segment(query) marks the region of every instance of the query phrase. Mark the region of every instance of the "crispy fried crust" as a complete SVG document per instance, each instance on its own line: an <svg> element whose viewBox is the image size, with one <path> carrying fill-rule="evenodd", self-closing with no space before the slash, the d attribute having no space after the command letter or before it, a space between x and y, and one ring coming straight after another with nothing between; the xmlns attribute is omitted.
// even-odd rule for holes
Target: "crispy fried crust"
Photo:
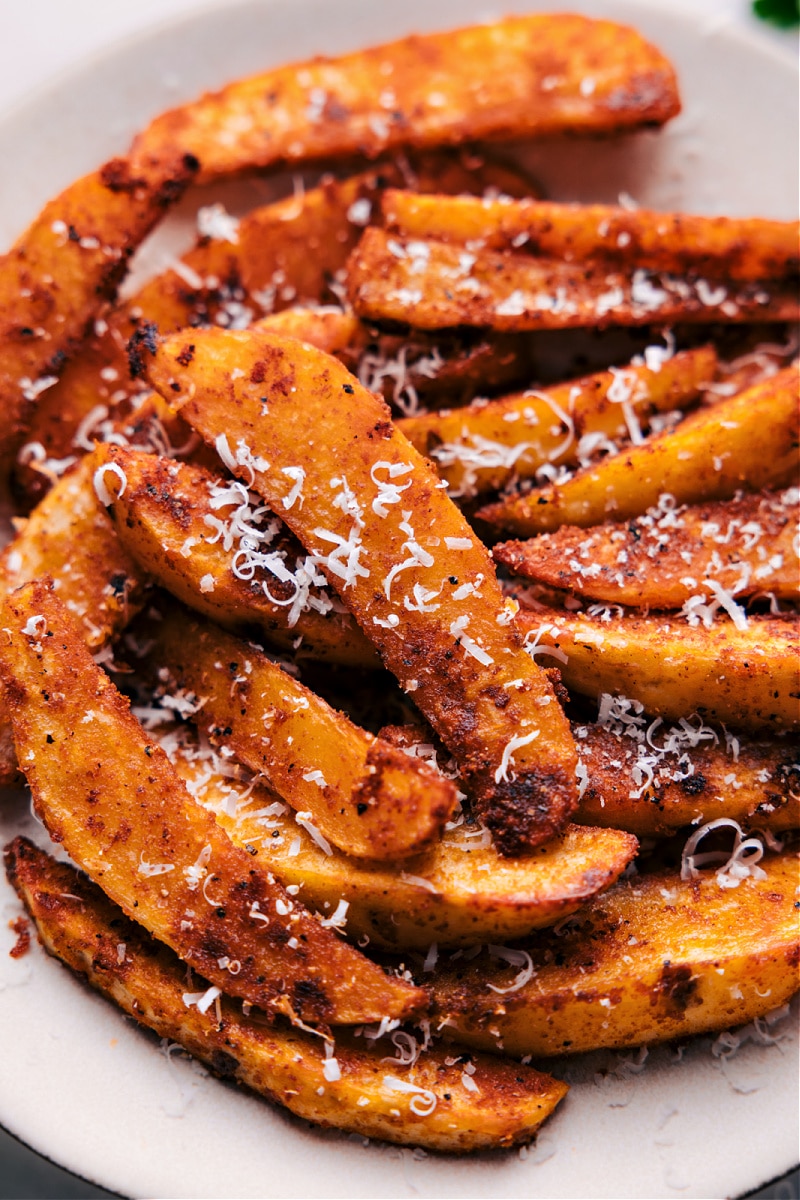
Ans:
<svg viewBox="0 0 800 1200"><path fill-rule="evenodd" d="M198 331L191 364L181 362L183 338L174 334L157 347L148 372L152 383L264 498L311 551L385 662L413 697L458 761L480 810L503 853L520 854L562 830L578 799L574 780L575 752L569 728L547 677L522 652L488 554L424 460L391 423L386 405L364 389L336 360L300 342L258 332ZM283 507L291 479L303 478L302 493L290 507Z"/></svg>
<svg viewBox="0 0 800 1200"><path fill-rule="evenodd" d="M257 859L289 885L298 886L305 906L331 917L345 900L347 909L341 926L351 940L383 949L415 949L426 952L434 942L441 948L513 940L575 912L583 901L614 882L637 851L636 838L616 830L569 827L566 832L529 856L513 860L504 859L468 826L460 826L423 854L398 865L358 862L336 851L326 854L265 787L252 788L252 781L219 776L209 769L209 758L187 728L167 726L159 735L178 773L185 779L236 844L257 849Z"/></svg>
<svg viewBox="0 0 800 1200"><path fill-rule="evenodd" d="M407 1014L424 1003L424 994L399 980L391 979L317 923L270 874L258 868L246 852L234 846L208 813L190 797L161 750L134 719L127 702L91 658L70 615L44 582L25 586L5 603L0 663L19 761L33 793L35 808L51 834L127 913L134 916L212 983L250 1002L306 1020L349 1023ZM221 955L241 963L235 976L218 965Z"/></svg>
<svg viewBox="0 0 800 1200"><path fill-rule="evenodd" d="M566 204L524 199L513 202L476 200L466 197L425 196L389 189L381 203L385 226L405 236L481 246L493 250L521 250L527 254L583 264L591 258L619 264L635 263L637 268L742 281L789 279L798 275L800 222L701 216L599 205Z"/></svg>
<svg viewBox="0 0 800 1200"><path fill-rule="evenodd" d="M572 592L583 597L635 607L677 609L693 596L710 594L707 580L713 580L739 599L768 591L779 597L799 599L797 540L798 492L794 488L782 494L764 493L740 499L679 508L666 513L659 509L624 523L606 523L588 530L568 525L534 539L498 544L491 550L495 560L517 575Z"/></svg>
<svg viewBox="0 0 800 1200"><path fill-rule="evenodd" d="M86 645L96 651L121 631L144 603L147 574L124 549L94 491L93 476L99 464L96 455L90 455L69 474L60 480L25 521L0 555L0 600L23 584L46 575L53 579L61 599L79 621ZM0 738L0 786L16 779L17 764L5 706L0 695L0 727L9 732Z"/></svg>
<svg viewBox="0 0 800 1200"><path fill-rule="evenodd" d="M325 1044L319 1037L242 1016L240 1007L225 997L204 1012L183 1002L187 986L184 966L175 955L132 922L91 883L69 866L58 864L24 838L17 838L5 850L6 872L34 920L44 949L67 965L136 1020L203 1060L220 1078L233 1079L309 1121L366 1136L443 1151L463 1152L508 1146L527 1141L566 1093L567 1086L533 1069L478 1054L455 1054L452 1047L428 1049L410 1071L386 1061L391 1049L380 1042L369 1052L363 1039L357 1042L342 1033L332 1046L340 1077L325 1069ZM421 1109L434 1108L426 1117L409 1107L414 1095L397 1091L390 1081L404 1079L429 1094ZM465 1067L472 1061L471 1088L464 1083Z"/></svg>
<svg viewBox="0 0 800 1200"><path fill-rule="evenodd" d="M643 430L647 430L651 414L686 407L715 376L717 357L711 346L677 353L656 371L642 365L593 374L561 385L523 392L447 412L429 413L398 421L398 426L420 452L433 458L452 495L468 497L504 487L512 477L531 478L543 464L576 465L582 439L594 435L597 441L629 438L620 396Z"/></svg>
<svg viewBox="0 0 800 1200"><path fill-rule="evenodd" d="M124 159L114 159L95 172L78 180L48 204L8 253L0 257L0 408L4 414L0 438L0 456L7 456L30 419L33 400L56 379L66 359L76 351L92 318L105 300L113 298L131 253L169 207L181 195L198 164L183 152L141 170Z"/></svg>
<svg viewBox="0 0 800 1200"><path fill-rule="evenodd" d="M564 483L541 488L485 506L477 515L493 527L524 538L569 524L585 527L601 524L610 517L622 520L644 514L666 492L679 504L732 498L740 487L750 491L784 486L795 479L798 467L798 398L800 379L796 364L738 394L688 416L676 429L653 436L627 450L580 471Z"/></svg>
<svg viewBox="0 0 800 1200"><path fill-rule="evenodd" d="M690 270L680 274L642 269L631 262L605 263L598 259L581 263L485 249L467 250L459 245L431 239L402 238L383 229L370 226L352 254L348 266L348 294L356 314L368 320L405 322L416 329L433 330L467 326L503 331L649 326L654 323L737 323L753 321L792 321L800 318L797 285L792 281L731 281L723 274L699 280Z"/></svg>
<svg viewBox="0 0 800 1200"><path fill-rule="evenodd" d="M149 626L147 663L169 693L193 694L201 703L191 718L223 752L244 763L345 854L377 860L399 860L428 848L437 838L456 805L455 787L431 768L363 730L251 646L210 623L197 621L177 608Z"/></svg>
<svg viewBox="0 0 800 1200"><path fill-rule="evenodd" d="M683 827L724 817L735 820L746 829L768 829L777 833L800 827L800 767L790 740L756 742L735 738L729 750L708 742L715 733L707 728L705 743L664 758L667 769L664 773L656 766L650 777L641 762L652 757L647 746L642 757L631 738L591 724L577 742L588 779L575 820L581 823L628 830L640 836L666 836ZM667 739L667 731L658 724L651 735L659 746Z"/></svg>
<svg viewBox="0 0 800 1200"><path fill-rule="evenodd" d="M329 178L303 194L256 208L232 226L227 238L224 224L218 237L203 235L178 264L147 282L137 295L110 310L53 387L44 392L31 416L27 440L16 468L15 484L20 494L35 500L51 484L51 464L79 455L86 449L86 434L102 435L105 421L111 420L117 433L141 416L132 406L142 397L142 380L130 378L125 348L130 336L146 321L156 321L162 331L215 323L238 326L268 313L277 318L289 304L337 304L341 288L336 282L386 186L479 192L494 186L517 196L531 190L523 176L478 156L445 152L414 156L410 164L385 163L344 180ZM314 333L329 337L327 326L337 321L336 346L322 345L327 350L358 354L358 344L368 340L357 319L340 314L323 318L305 317L306 329L295 334L318 345ZM508 378L509 364L503 374L497 361L504 358L502 343L497 354L469 355L468 369L482 364L484 376ZM409 379L420 391L435 384L410 370ZM186 440L178 431L171 440L176 447ZM447 386L446 372L439 386Z"/></svg>
<svg viewBox="0 0 800 1200"><path fill-rule="evenodd" d="M484 954L466 965L460 962L433 974L438 1015L457 1039L479 1048L496 1049L500 1039L505 1053L542 1056L585 1051L607 1046L622 1047L719 1030L746 1023L788 1001L797 989L800 948L795 904L799 862L795 852L762 859L765 879L746 878L735 888L721 888L711 870L695 881L682 881L677 873L667 872L627 880L586 906L573 927L556 934L542 934L528 944L534 976L520 988L498 996L489 985L508 987L517 971Z"/></svg>
<svg viewBox="0 0 800 1200"><path fill-rule="evenodd" d="M351 666L378 666L377 656L349 614L333 610L329 590L311 585L308 594L315 605L295 614L292 606L299 586L281 579L267 568L253 571L250 580L234 573L233 566L241 552L240 539L223 531L246 500L243 489L194 464L179 464L171 459L108 444L96 451L102 460L118 466L127 482L122 490L120 478L107 471L106 486L113 499L109 512L122 544L147 573L188 606L229 628L258 625L272 643L285 649L296 648L303 656ZM296 572L306 557L301 545L282 526L263 553L276 554L289 571ZM212 500L215 494L226 500L224 504ZM266 514L265 521L281 522ZM252 509L247 518L253 524Z"/></svg>
<svg viewBox="0 0 800 1200"><path fill-rule="evenodd" d="M559 133L611 133L665 122L680 110L674 72L667 60L630 28L562 13L556 16L524 16L443 33L411 37L336 58L322 58L272 69L161 115L133 142L133 161L146 161L177 145L198 155L203 181L237 172L304 161L362 155L374 157L389 150ZM375 118L376 97L390 91L392 105ZM589 96L580 87L587 76L595 84ZM391 64L390 78L383 70L384 64Z"/></svg>
<svg viewBox="0 0 800 1200"><path fill-rule="evenodd" d="M800 721L797 674L800 651L800 632L793 618L749 617L746 629L738 629L730 619L720 615L709 629L673 618L624 615L607 622L560 610L520 611L518 621L547 662L547 647L555 647L560 672L569 689L595 698L603 693L618 694L639 700L648 712L676 721L695 714L754 733L775 732L796 728Z"/></svg>

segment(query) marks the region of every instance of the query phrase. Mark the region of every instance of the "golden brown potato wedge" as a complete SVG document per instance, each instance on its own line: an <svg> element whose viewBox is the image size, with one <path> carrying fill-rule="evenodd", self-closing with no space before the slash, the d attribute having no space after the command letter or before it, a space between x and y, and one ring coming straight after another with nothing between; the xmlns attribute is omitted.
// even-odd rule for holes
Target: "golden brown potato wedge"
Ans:
<svg viewBox="0 0 800 1200"><path fill-rule="evenodd" d="M744 878L737 887L721 887L713 873L683 882L676 871L627 879L586 906L571 928L540 935L528 944L525 972L485 953L469 962L451 962L433 975L437 1014L455 1038L475 1047L541 1056L634 1045L719 1030L748 1022L785 1003L798 988L797 855L789 852L761 860L765 878Z"/></svg>
<svg viewBox="0 0 800 1200"><path fill-rule="evenodd" d="M109 512L123 545L147 573L188 606L227 627L258 625L272 644L333 663L371 667L379 665L374 650L316 569L308 569L306 554L281 522L250 497L246 488L196 465L109 444L95 451L102 461L114 464L121 474L108 470L105 485L111 501Z"/></svg>
<svg viewBox="0 0 800 1200"><path fill-rule="evenodd" d="M651 414L686 407L715 375L717 354L709 346L676 354L654 371L643 364L597 373L565 384L523 392L447 412L429 413L399 421L399 427L419 451L432 457L452 496L467 497L504 487L514 477L531 478L544 463L573 466L594 447L608 448L608 443L629 438L631 423L635 431L648 429Z"/></svg>
<svg viewBox="0 0 800 1200"><path fill-rule="evenodd" d="M468 331L432 336L412 331L397 335L363 324L350 309L297 307L274 313L255 323L254 327L300 339L338 357L369 390L381 394L398 412L415 412L421 403L430 408L442 403L467 402L480 392L493 393L529 377L532 369L532 348L529 341L512 335L475 335Z"/></svg>
<svg viewBox="0 0 800 1200"><path fill-rule="evenodd" d="M790 322L800 317L796 283L783 280L731 281L724 274L702 279L690 271L680 274L648 270L631 263L620 264L591 260L581 264L517 253L475 249L432 239L403 238L376 227L368 227L348 263L348 294L355 312L364 319L403 322L423 331L468 326L504 331L642 326L657 323L736 323L756 321Z"/></svg>
<svg viewBox="0 0 800 1200"><path fill-rule="evenodd" d="M97 171L76 181L48 204L7 254L0 256L0 407L3 413L0 453L4 458L28 424L38 397L55 383L66 358L73 354L102 303L114 296L130 254L183 191L198 165L191 157L180 152L141 171L125 159L113 159Z"/></svg>
<svg viewBox="0 0 800 1200"><path fill-rule="evenodd" d="M147 661L167 692L198 697L192 719L211 738L213 744L264 778L271 787L326 839L350 855L378 860L398 860L417 853L434 843L456 805L456 787L426 764L359 728L252 646L208 623L195 620L177 608L151 625Z"/></svg>
<svg viewBox="0 0 800 1200"><path fill-rule="evenodd" d="M700 593L704 603L710 598L709 580L739 599L766 592L782 598L800 599L800 564L796 547L799 504L796 487L780 493L763 493L734 500L680 507L669 511L650 509L645 515L622 523L606 523L587 530L569 525L526 541L513 541L493 546L492 557L513 573L586 598L634 607L675 610Z"/></svg>
<svg viewBox="0 0 800 1200"><path fill-rule="evenodd" d="M428 1047L410 1070L390 1064L384 1042L357 1041L339 1030L335 1042L242 1014L241 1008L224 995L206 1005L194 989L204 990L203 980L187 986L185 968L171 950L154 940L73 867L56 862L25 838L18 838L5 849L6 872L35 923L39 938L47 951L86 978L89 983L140 1023L182 1046L224 1079L234 1079L307 1120L371 1137L433 1149L459 1152L507 1146L528 1140L566 1092L567 1086L533 1069L479 1054L453 1055L453 1047Z"/></svg>
<svg viewBox="0 0 800 1200"><path fill-rule="evenodd" d="M194 795L212 812L236 845L258 849L256 861L275 873L287 887L296 887L305 906L329 919L343 912L340 928L356 943L386 949L416 949L427 953L434 942L440 948L517 939L537 928L554 923L578 909L583 901L615 882L637 850L636 838L616 830L569 827L565 833L525 858L505 860L486 841L485 830L461 823L423 854L399 864L380 864L354 860L333 849L329 854L297 823L276 796L249 779L220 775L215 755L184 727L166 726L154 732Z"/></svg>
<svg viewBox="0 0 800 1200"><path fill-rule="evenodd" d="M696 720L671 729L631 711L626 704L625 721L611 722L611 727L591 725L575 728L584 791L574 820L582 824L628 830L642 837L669 835L680 828L724 817L737 821L744 829L766 829L776 833L800 827L800 762L791 740L755 742L727 735L727 748L721 747L718 733Z"/></svg>
<svg viewBox="0 0 800 1200"><path fill-rule="evenodd" d="M648 712L676 721L694 714L755 733L794 729L800 721L798 674L800 631L792 618L750 616L742 629L723 615L707 628L674 617L627 615L606 621L560 610L521 611L517 620L528 632L526 641L534 654L557 658L559 670L567 687L585 695L618 694L640 701Z"/></svg>
<svg viewBox="0 0 800 1200"><path fill-rule="evenodd" d="M287 305L329 303L340 298L344 266L387 185L410 185L420 189L484 191L488 187L522 195L529 188L523 175L472 154L430 153L415 156L401 165L389 162L341 181L327 176L320 185L296 196L259 207L238 221L212 208L200 210L198 221L202 232L195 247L169 269L148 282L133 298L107 311L80 352L38 402L16 470L17 490L31 499L38 498L64 466L87 449L93 436L101 440L123 432L141 395L142 383L130 379L125 350L128 339L145 319L155 321L163 331L212 323L239 328L268 313L274 320ZM367 350L367 332L352 315L305 317L311 328L297 335L318 345L314 332L330 338L332 321L338 325L337 346L322 345L333 353L354 343L348 354L357 354L359 342ZM493 353L471 354L467 369L483 366L484 375L517 378L502 343ZM420 370L414 373L410 352L408 383L421 391L437 359L431 345L419 347ZM447 370L441 379L427 380L427 386L447 387ZM184 440L179 433L170 440L178 447Z"/></svg>
<svg viewBox="0 0 800 1200"><path fill-rule="evenodd" d="M103 461L102 451L94 451L58 482L27 519L18 521L18 532L0 554L0 600L22 585L45 576L51 577L59 598L79 622L85 643L91 649L98 649L116 636L143 605L147 574L121 544L106 511L95 490L95 476Z"/></svg>
<svg viewBox="0 0 800 1200"><path fill-rule="evenodd" d="M301 342L260 332L197 330L189 363L183 335L167 337L147 360L149 380L221 455L228 466L282 515L342 597L388 667L414 699L458 761L482 815L503 854L520 854L562 830L576 803L574 744L548 677L522 654L511 608L505 607L489 556L428 465L392 424L386 404L364 389L337 360Z"/></svg>
<svg viewBox="0 0 800 1200"><path fill-rule="evenodd" d="M16 588L41 576L50 576L62 601L79 622L87 647L97 651L121 631L142 605L147 575L119 542L112 525L97 497L92 479L100 463L96 455L89 455L71 472L60 480L26 520L18 522L18 532L0 554L0 602ZM16 779L17 765L5 705L0 694L0 787Z"/></svg>
<svg viewBox="0 0 800 1200"><path fill-rule="evenodd" d="M133 916L214 985L233 995L297 1019L338 1024L405 1016L426 1003L424 993L382 971L318 923L270 874L257 866L247 852L233 845L211 816L188 793L163 753L130 713L128 702L92 660L73 619L45 582L25 586L8 599L3 610L0 667L13 726L17 756L32 791L36 810L49 832L125 912ZM224 957L240 966L235 974L218 963Z"/></svg>
<svg viewBox="0 0 800 1200"><path fill-rule="evenodd" d="M271 69L162 115L138 136L132 147L133 161L146 161L177 145L198 155L203 180L281 164L360 155L373 157L390 150L568 132L608 134L646 125L661 125L680 110L674 72L665 58L630 28L562 13L557 16L524 16L443 33L413 36L335 58L323 58ZM376 98L385 99L386 109L376 116ZM582 85L588 76L594 84L590 95Z"/></svg>
<svg viewBox="0 0 800 1200"><path fill-rule="evenodd" d="M477 515L492 526L523 537L556 529L564 523L584 527L600 524L609 519L623 520L643 514L666 494L670 505L732 498L740 487L750 491L785 486L795 481L798 467L798 402L800 379L797 366L791 366L745 391L686 417L674 430L661 433L585 469L569 480L485 506Z"/></svg>
<svg viewBox="0 0 800 1200"><path fill-rule="evenodd" d="M521 250L527 254L578 263L596 259L619 264L635 263L638 268L746 281L774 280L796 276L800 270L800 224L796 221L700 216L600 205L563 204L522 198L510 204L506 199L476 201L470 198L426 196L389 189L381 202L385 227L407 237L439 240L496 250Z"/></svg>

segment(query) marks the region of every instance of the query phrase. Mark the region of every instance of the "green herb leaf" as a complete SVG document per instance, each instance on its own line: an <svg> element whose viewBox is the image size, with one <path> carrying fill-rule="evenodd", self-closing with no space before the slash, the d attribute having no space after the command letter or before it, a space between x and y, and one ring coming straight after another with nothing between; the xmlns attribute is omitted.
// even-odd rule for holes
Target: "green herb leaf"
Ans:
<svg viewBox="0 0 800 1200"><path fill-rule="evenodd" d="M753 0L752 8L756 16L780 27L787 28L800 24L800 0Z"/></svg>

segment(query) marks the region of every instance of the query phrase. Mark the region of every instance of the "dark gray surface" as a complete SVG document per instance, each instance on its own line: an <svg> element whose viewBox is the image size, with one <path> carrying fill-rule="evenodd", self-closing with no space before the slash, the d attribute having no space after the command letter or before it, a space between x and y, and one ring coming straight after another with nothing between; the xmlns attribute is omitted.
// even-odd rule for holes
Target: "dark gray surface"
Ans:
<svg viewBox="0 0 800 1200"><path fill-rule="evenodd" d="M101 1189L61 1169L23 1145L0 1128L0 1200L95 1200L101 1198L117 1200L116 1194ZM800 1169L796 1169L788 1175L755 1192L748 1193L747 1200L800 1200Z"/></svg>
<svg viewBox="0 0 800 1200"><path fill-rule="evenodd" d="M19 1142L0 1127L0 1200L94 1200L98 1198L110 1198L115 1200L115 1195L91 1184L58 1167Z"/></svg>

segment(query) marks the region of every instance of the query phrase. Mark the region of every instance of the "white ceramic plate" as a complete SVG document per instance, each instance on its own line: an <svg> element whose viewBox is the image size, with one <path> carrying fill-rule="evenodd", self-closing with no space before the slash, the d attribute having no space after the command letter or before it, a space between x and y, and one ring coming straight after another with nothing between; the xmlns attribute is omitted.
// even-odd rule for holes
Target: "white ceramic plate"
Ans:
<svg viewBox="0 0 800 1200"><path fill-rule="evenodd" d="M192 1197L397 1197L702 1197L739 1195L792 1168L798 1156L797 1034L783 1022L786 1039L774 1046L747 1045L727 1064L711 1056L709 1038L692 1043L679 1063L672 1049L654 1049L640 1074L597 1084L595 1073L618 1062L618 1056L603 1053L554 1067L575 1086L528 1154L485 1155L467 1160L425 1156L317 1131L180 1061L169 1060L152 1039L36 948L22 960L10 960L8 922L20 909L4 880L0 888L0 1124L63 1166L123 1194ZM125 146L133 132L156 112L237 75L318 52L333 53L416 30L444 28L491 15L491 0L289 0L256 0L217 7L134 40L90 63L0 121L0 246L5 246L53 192ZM796 70L789 53L729 22L710 19L708 6L650 0L586 0L569 7L633 23L675 60L686 109L666 130L599 144L580 142L534 149L526 156L554 198L613 200L621 190L654 207L788 218L795 215L797 169ZM44 840L20 796L0 813L2 843L21 830ZM502 11L544 9L553 4L503 0Z"/></svg>

